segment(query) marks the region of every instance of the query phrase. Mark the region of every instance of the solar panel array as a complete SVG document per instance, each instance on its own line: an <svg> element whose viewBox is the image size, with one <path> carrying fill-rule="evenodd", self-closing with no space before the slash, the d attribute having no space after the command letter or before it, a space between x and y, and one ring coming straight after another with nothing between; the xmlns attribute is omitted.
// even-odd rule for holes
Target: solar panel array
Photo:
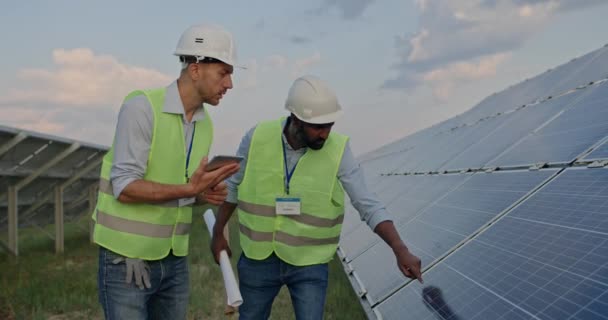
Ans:
<svg viewBox="0 0 608 320"><path fill-rule="evenodd" d="M373 151L359 158L371 188L382 200L394 217L394 224L411 251L422 259L424 284L405 278L397 268L392 250L361 221L353 207L348 207L338 252L361 303L370 319L608 319L608 167L608 47L605 47L486 98L468 112Z"/></svg>
<svg viewBox="0 0 608 320"><path fill-rule="evenodd" d="M91 200L90 195L98 183L101 160L107 149L106 147L14 128L0 126L0 230L3 234L0 238L0 248L9 250L17 254L18 233L12 229L27 227L35 227L43 231L42 226L56 222L55 213L57 209L57 189L61 188L61 208L67 221L77 218L88 212ZM16 204L12 219L11 217L11 198Z"/></svg>

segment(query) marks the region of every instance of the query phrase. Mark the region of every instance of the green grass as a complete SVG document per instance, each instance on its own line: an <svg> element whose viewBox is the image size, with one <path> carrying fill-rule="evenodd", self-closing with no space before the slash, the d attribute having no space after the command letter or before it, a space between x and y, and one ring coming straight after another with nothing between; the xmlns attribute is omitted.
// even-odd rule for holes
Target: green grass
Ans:
<svg viewBox="0 0 608 320"><path fill-rule="evenodd" d="M86 227L87 219L82 219L79 227L75 224L65 224L65 253L61 255L54 254L54 242L37 230L33 229L19 229L20 257L14 257L0 250L0 319L103 319L103 313L97 299L97 246L89 243L88 233L81 228ZM209 236L200 213L196 215L191 235L189 256L191 289L188 319L237 319L237 315L225 316L224 311L226 301L221 272L213 260L209 250ZM348 281L338 260L334 259L330 264L330 279L325 310L325 319L365 319L365 315ZM295 319L288 291L284 287L272 306L271 319ZM231 224L230 242L233 250L233 266L240 252L238 246L238 235L234 218ZM46 230L53 233L53 226L48 226ZM3 241L7 235L2 235Z"/></svg>

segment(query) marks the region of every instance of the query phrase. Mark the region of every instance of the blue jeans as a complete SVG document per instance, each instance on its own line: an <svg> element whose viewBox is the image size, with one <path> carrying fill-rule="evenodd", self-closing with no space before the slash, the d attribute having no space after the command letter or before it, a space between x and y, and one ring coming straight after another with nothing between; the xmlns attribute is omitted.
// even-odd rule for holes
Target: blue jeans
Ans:
<svg viewBox="0 0 608 320"><path fill-rule="evenodd" d="M124 261L114 265L112 261L121 256L100 246L99 255L98 286L99 292L99 299L105 314L105 318L110 320L119 319L139 320L150 319L186 319L189 295L189 279L187 258L175 256L171 253L163 259L154 261L147 261L150 268L150 278L151 288L139 289L135 284L135 280L128 284L125 283L126 275L126 265Z"/></svg>
<svg viewBox="0 0 608 320"><path fill-rule="evenodd" d="M328 264L322 264L300 267L289 264L281 260L274 254L263 260L252 260L242 254L238 262L239 286L243 299L243 303L239 308L240 320L259 319L268 319L273 301L283 285L288 287L297 320L313 320L322 319L328 281Z"/></svg>

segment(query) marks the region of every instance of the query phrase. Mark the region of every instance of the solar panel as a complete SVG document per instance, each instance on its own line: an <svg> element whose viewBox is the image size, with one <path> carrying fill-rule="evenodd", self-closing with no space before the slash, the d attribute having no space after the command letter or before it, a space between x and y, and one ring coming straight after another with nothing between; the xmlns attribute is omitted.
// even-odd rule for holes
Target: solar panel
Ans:
<svg viewBox="0 0 608 320"><path fill-rule="evenodd" d="M530 315L496 295L454 270L444 265L439 265L425 273L425 283L424 287L418 283L412 283L375 307L375 313L378 318L385 319L450 320L463 320L467 319L478 320L494 319L498 320L505 319L513 320L522 319L535 319Z"/></svg>
<svg viewBox="0 0 608 320"><path fill-rule="evenodd" d="M569 94L556 98L545 101L541 103L521 108L513 112L511 117L503 122L502 125L486 137L479 137L478 142L444 165L440 170L468 169L477 168L482 168L490 161L541 126L541 125L566 108L579 97L586 90L578 90Z"/></svg>
<svg viewBox="0 0 608 320"><path fill-rule="evenodd" d="M503 309L499 314L506 319L519 316L529 319L608 319L608 200L608 169L572 168L565 171L490 227L442 261L434 268L425 274L426 285L442 289L444 302L454 308L453 312L464 319L495 319L485 314L489 311L479 304L478 297L489 303L501 302ZM432 319L433 312L426 308L422 300L424 289L419 284L412 282L377 307L377 311L386 319L400 319L394 315L397 310L414 310L421 314L416 319ZM467 299L463 300L457 288L465 290Z"/></svg>
<svg viewBox="0 0 608 320"><path fill-rule="evenodd" d="M592 52L486 98L469 111L383 148L381 153L369 152L363 166L372 168L373 191L384 191L398 231L411 250L423 260L425 285L406 279L397 268L391 249L361 223L351 225L340 241L340 252L344 266L369 318L399 319L608 319L608 107L608 46ZM443 176L461 177L461 181L449 183ZM426 175L414 184L414 177L430 172L441 174ZM404 178L393 178L408 173Z"/></svg>
<svg viewBox="0 0 608 320"><path fill-rule="evenodd" d="M607 160L608 158L608 142L604 142L604 143L594 150L589 154L582 159L588 161L593 160Z"/></svg>
<svg viewBox="0 0 608 320"><path fill-rule="evenodd" d="M426 265L440 258L478 229L483 226L554 174L555 170L483 173L475 174L459 186L428 207L409 219L401 220L397 227L401 236L417 255L422 255ZM405 283L405 279L393 263L377 264L370 264L369 261L394 261L393 253L386 244L378 242L372 247L353 259L351 265L368 294L366 298L370 301L377 302L389 295Z"/></svg>
<svg viewBox="0 0 608 320"><path fill-rule="evenodd" d="M445 194L468 179L472 175L452 175L425 175L389 176L385 177L385 181L390 182L384 185L386 192L378 192L380 198L384 201L388 211L392 214L395 224L410 220L421 210L439 199ZM346 256L346 260L350 261L355 258L381 240L365 223L361 223L352 232L342 234L340 245L342 253ZM354 210L352 211L347 211L346 215L358 215Z"/></svg>
<svg viewBox="0 0 608 320"><path fill-rule="evenodd" d="M460 118L463 123L470 123L486 117L505 112L550 96L554 96L562 94L570 90L590 83L608 77L608 47L604 47L600 49L584 55L569 62L547 71L539 75L512 86L500 92L490 95L470 110L464 113Z"/></svg>
<svg viewBox="0 0 608 320"><path fill-rule="evenodd" d="M608 135L608 109L605 105L608 101L608 81L599 85L586 89L587 93L564 112L533 134L529 136L514 147L488 164L490 166L513 166L528 165L542 162L547 163L570 163L585 151Z"/></svg>
<svg viewBox="0 0 608 320"><path fill-rule="evenodd" d="M591 81L607 78L608 76L608 45L600 49L592 52L567 64L563 65L561 74L556 74L552 79L548 79L547 82L555 84L551 88L550 94L554 94L558 92L562 92L579 86L587 84ZM573 68L568 68L571 64Z"/></svg>
<svg viewBox="0 0 608 320"><path fill-rule="evenodd" d="M460 121L456 117L442 122L429 128L420 131L414 134L396 141L364 155L359 158L361 164L366 174L367 179L374 180L379 174L386 173L403 173L412 170L412 167L404 168L404 165L415 165L420 163L420 154L425 152L424 150L430 146L434 146L444 133L450 132L460 125Z"/></svg>
<svg viewBox="0 0 608 320"><path fill-rule="evenodd" d="M7 246L13 254L18 254L18 233L16 229L20 226L39 226L55 222L55 213L56 191L60 191L63 203L61 216L66 221L79 217L84 213L88 213L89 207L95 200L91 195L98 182L101 158L106 153L106 147L34 132L0 126L0 230L8 230L9 237ZM63 233L52 236L56 239L56 251L63 251ZM14 200L15 206L10 205Z"/></svg>
<svg viewBox="0 0 608 320"><path fill-rule="evenodd" d="M442 135L437 135L434 139L433 143L428 145L423 151L417 149L416 158L417 161L415 167L411 161L407 163L402 170L421 172L436 171L449 160L463 153L466 149L480 140L491 134L506 121L508 121L514 115L508 114L502 116L485 119L469 126L459 128L452 131L449 131Z"/></svg>

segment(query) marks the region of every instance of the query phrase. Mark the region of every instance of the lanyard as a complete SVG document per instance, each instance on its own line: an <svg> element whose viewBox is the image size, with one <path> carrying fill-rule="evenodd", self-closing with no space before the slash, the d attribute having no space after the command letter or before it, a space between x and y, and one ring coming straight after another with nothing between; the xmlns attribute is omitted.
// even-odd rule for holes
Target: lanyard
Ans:
<svg viewBox="0 0 608 320"><path fill-rule="evenodd" d="M188 171L190 159L190 157L193 145L194 138L195 136L196 122L194 122L193 125L193 129L191 137L191 139L189 147L187 151L186 165L185 170L185 175L186 181L188 181L189 183Z"/></svg>
<svg viewBox="0 0 608 320"><path fill-rule="evenodd" d="M282 139L283 154L284 158L285 178L285 191L288 196L289 194L289 184L298 163L297 162L289 172L288 168L287 159L286 155L285 144L283 140Z"/></svg>

